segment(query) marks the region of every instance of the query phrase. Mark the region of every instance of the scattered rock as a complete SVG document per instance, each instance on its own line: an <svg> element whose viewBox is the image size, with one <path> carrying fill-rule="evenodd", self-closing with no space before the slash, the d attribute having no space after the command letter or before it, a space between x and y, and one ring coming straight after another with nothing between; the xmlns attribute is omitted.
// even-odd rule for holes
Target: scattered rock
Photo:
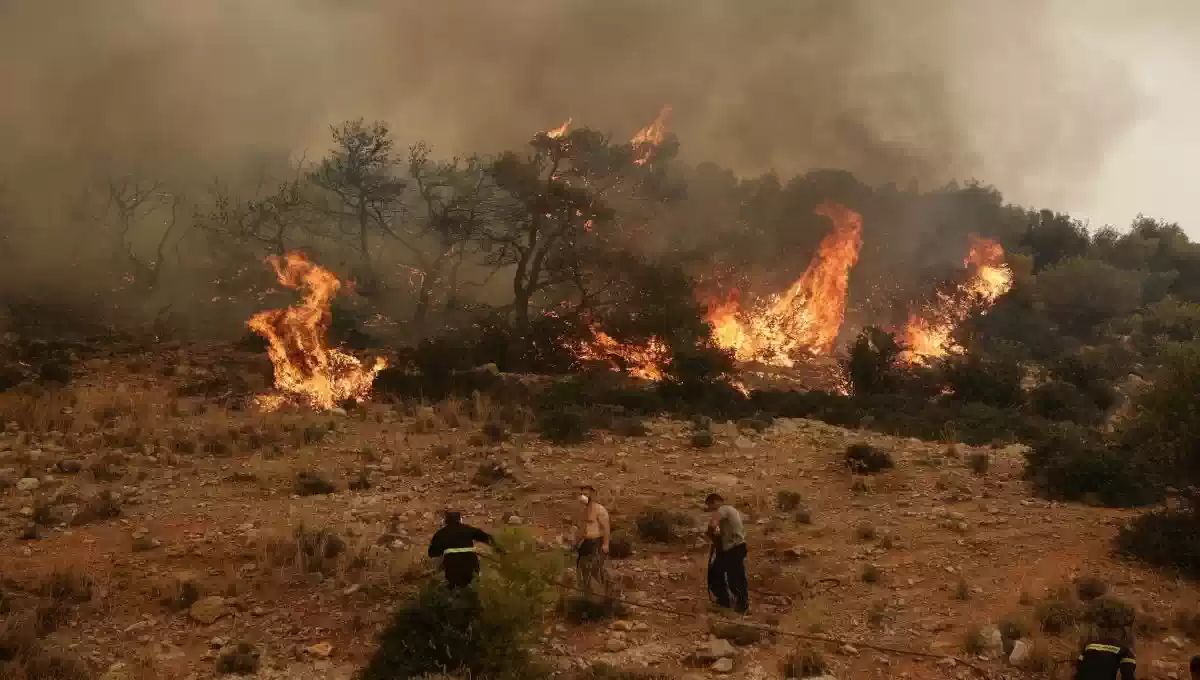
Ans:
<svg viewBox="0 0 1200 680"><path fill-rule="evenodd" d="M59 461L56 465L56 468L60 473L69 474L79 473L82 469L83 465L81 461L69 459Z"/></svg>
<svg viewBox="0 0 1200 680"><path fill-rule="evenodd" d="M734 445L737 449L746 450L754 448L755 446L754 442L744 436L737 436L734 442Z"/></svg>
<svg viewBox="0 0 1200 680"><path fill-rule="evenodd" d="M1013 648L1008 660L1011 665L1015 667L1023 667L1030 660L1032 653L1032 646L1027 640L1016 640L1013 645Z"/></svg>
<svg viewBox="0 0 1200 680"><path fill-rule="evenodd" d="M727 674L733 672L734 665L731 658L720 658L711 665L711 669L715 672L721 674Z"/></svg>
<svg viewBox="0 0 1200 680"><path fill-rule="evenodd" d="M210 625L230 613L229 608L224 598L219 596L209 596L200 599L193 603L189 609L189 616L195 621L204 625Z"/></svg>
<svg viewBox="0 0 1200 680"><path fill-rule="evenodd" d="M1003 637L999 628L993 625L985 626L981 631L981 638L983 642L983 654L990 658L996 658L1002 656L1004 651L1004 644Z"/></svg>
<svg viewBox="0 0 1200 680"><path fill-rule="evenodd" d="M329 642L325 641L306 647L304 651L308 654L320 659L326 659L331 656L333 649L333 645Z"/></svg>
<svg viewBox="0 0 1200 680"><path fill-rule="evenodd" d="M628 648L628 643L623 639L616 637L610 637L605 644L605 649L607 652L614 653L623 651Z"/></svg>
<svg viewBox="0 0 1200 680"><path fill-rule="evenodd" d="M26 477L18 480L16 487L18 491L24 492L35 491L40 485L40 481L36 478L30 477Z"/></svg>
<svg viewBox="0 0 1200 680"><path fill-rule="evenodd" d="M698 649L695 654L695 660L701 664L709 664L718 660L734 656L735 650L732 644L724 639L717 638L712 640Z"/></svg>
<svg viewBox="0 0 1200 680"><path fill-rule="evenodd" d="M860 652L857 648L849 644L844 644L839 648L839 652L844 655L849 656L855 656Z"/></svg>

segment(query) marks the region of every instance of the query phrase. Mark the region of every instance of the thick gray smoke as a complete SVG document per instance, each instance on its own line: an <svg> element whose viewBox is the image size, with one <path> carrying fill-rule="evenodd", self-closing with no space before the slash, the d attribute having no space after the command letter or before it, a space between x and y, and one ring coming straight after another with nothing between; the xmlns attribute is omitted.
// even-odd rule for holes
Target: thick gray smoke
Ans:
<svg viewBox="0 0 1200 680"><path fill-rule="evenodd" d="M81 270L64 282L53 256L76 239L70 229L89 229L87 209L72 210L79 186L116 171L158 178L195 196L212 177L242 178L273 159L325 153L330 125L354 117L388 120L400 145L425 139L443 156L516 147L569 117L625 140L669 103L685 161L712 160L745 175L776 169L782 175L818 168L845 168L869 183L917 183L926 189L954 179L980 179L1022 196L1068 197L1086 187L1105 150L1136 117L1136 94L1122 72L1058 33L1054 18L1036 0L906 0L326 0L0 0L0 177L7 179L6 206L26 247L22 277L46 270L66 286L89 280Z"/></svg>
<svg viewBox="0 0 1200 680"><path fill-rule="evenodd" d="M132 158L151 166L203 172L272 149L323 151L328 123L357 116L390 120L403 141L426 139L445 151L491 150L524 142L532 131L554 126L568 117L624 137L652 120L662 103L674 105L673 125L688 158L712 160L744 172L840 166L870 181L929 182L976 177L1000 186L1023 177L1067 188L1082 182L1110 141L1131 118L1122 75L1057 35L1040 2L817 0L522 0L516 3L481 0L215 0L195 4L158 0L4 0L0 28L0 134L10 157L43 160L50 151L86 158Z"/></svg>

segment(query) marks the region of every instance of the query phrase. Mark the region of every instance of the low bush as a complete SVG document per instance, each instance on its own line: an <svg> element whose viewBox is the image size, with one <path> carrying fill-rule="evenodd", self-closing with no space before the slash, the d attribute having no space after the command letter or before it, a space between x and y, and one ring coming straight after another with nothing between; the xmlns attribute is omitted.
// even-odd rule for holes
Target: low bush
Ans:
<svg viewBox="0 0 1200 680"><path fill-rule="evenodd" d="M1027 455L1026 477L1033 480L1039 491L1048 497L1071 501L1088 501L1112 507L1134 507L1150 504L1162 498L1162 491L1152 471L1137 457L1123 450L1108 446L1091 431L1075 426L1064 426L1051 427Z"/></svg>
<svg viewBox="0 0 1200 680"><path fill-rule="evenodd" d="M595 599L584 596L570 596L560 601L560 610L564 619L570 623L579 624L621 618L628 614L627 608L618 600L610 598Z"/></svg>
<svg viewBox="0 0 1200 680"><path fill-rule="evenodd" d="M334 493L337 489L332 483L326 480L316 473L308 471L302 471L297 474L294 486L294 493L300 496L323 495Z"/></svg>
<svg viewBox="0 0 1200 680"><path fill-rule="evenodd" d="M1119 552L1155 567L1174 569L1194 579L1200 579L1200 509L1159 509L1141 515L1119 531L1116 542Z"/></svg>
<svg viewBox="0 0 1200 680"><path fill-rule="evenodd" d="M1112 597L1104 596L1092 600L1084 607L1081 618L1084 622L1108 629L1121 629L1133 627L1136 617L1136 611L1134 607L1123 601Z"/></svg>
<svg viewBox="0 0 1200 680"><path fill-rule="evenodd" d="M612 532L610 539L609 552L609 557L613 559L626 559L632 556L634 551L631 538L625 533L620 531Z"/></svg>
<svg viewBox="0 0 1200 680"><path fill-rule="evenodd" d="M967 458L967 467L973 472L978 475L984 475L989 471L991 462L991 457L989 453L981 451L971 452Z"/></svg>
<svg viewBox="0 0 1200 680"><path fill-rule="evenodd" d="M824 656L818 648L807 645L801 648L791 652L784 658L781 664L781 670L784 677L800 679L816 677L826 675L829 671L829 665Z"/></svg>
<svg viewBox="0 0 1200 680"><path fill-rule="evenodd" d="M216 671L220 674L253 675L258 672L260 665L260 655L249 643L238 643L234 649L223 653L219 656L216 665Z"/></svg>
<svg viewBox="0 0 1200 680"><path fill-rule="evenodd" d="M644 541L660 543L670 543L681 539L681 529L691 526L692 522L689 516L655 507L651 507L642 511L636 519L636 526L639 537Z"/></svg>
<svg viewBox="0 0 1200 680"><path fill-rule="evenodd" d="M398 609L379 639L379 647L359 676L359 680L402 680L434 674L459 674L503 680L523 680L541 675L529 651L532 642L540 632L542 616L550 602L550 584L556 582L563 568L561 560L537 551L536 542L527 532L509 531L497 532L495 537L502 550L469 589L450 591L441 583L425 587L415 598Z"/></svg>
<svg viewBox="0 0 1200 680"><path fill-rule="evenodd" d="M1085 602L1097 599L1105 595L1108 589L1107 583L1097 577L1086 576L1080 577L1075 581L1076 592L1080 600Z"/></svg>
<svg viewBox="0 0 1200 680"><path fill-rule="evenodd" d="M854 474L875 474L895 467L894 461L888 452L865 443L857 443L847 447L845 454L846 465Z"/></svg>
<svg viewBox="0 0 1200 680"><path fill-rule="evenodd" d="M1078 622L1081 613L1078 604L1066 598L1055 596L1042 601L1036 607L1035 616L1043 632L1050 634L1061 634L1067 632Z"/></svg>
<svg viewBox="0 0 1200 680"><path fill-rule="evenodd" d="M776 495L776 507L783 512L790 512L799 508L802 503L803 499L800 493L789 490L779 490Z"/></svg>
<svg viewBox="0 0 1200 680"><path fill-rule="evenodd" d="M554 409L542 413L539 424L542 439L555 444L564 445L578 444L586 441L590 434L586 419L582 412L574 409Z"/></svg>

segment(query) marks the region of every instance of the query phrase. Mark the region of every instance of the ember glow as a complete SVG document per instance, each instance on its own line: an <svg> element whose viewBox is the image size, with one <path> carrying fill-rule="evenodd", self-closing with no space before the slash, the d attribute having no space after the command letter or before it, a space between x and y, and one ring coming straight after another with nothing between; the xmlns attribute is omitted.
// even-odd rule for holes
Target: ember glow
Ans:
<svg viewBox="0 0 1200 680"><path fill-rule="evenodd" d="M574 349L575 357L581 361L606 363L616 370L621 370L634 377L652 381L661 381L663 377L662 367L670 360L670 349L658 338L652 337L644 344L621 343L602 331L592 328L593 338L577 344Z"/></svg>
<svg viewBox="0 0 1200 680"><path fill-rule="evenodd" d="M247 322L249 328L267 340L269 357L274 367L274 383L280 394L261 396L257 403L263 410L274 410L289 400L318 409L332 409L344 400L362 400L368 397L376 374L388 365L385 359L377 358L371 367L365 367L359 359L345 352L327 347L327 332L332 319L330 304L342 285L335 275L295 251L266 258L283 286L304 291L303 301L286 309L270 310L257 313Z"/></svg>
<svg viewBox="0 0 1200 680"><path fill-rule="evenodd" d="M673 108L669 104L663 106L655 121L638 132L631 140L635 155L634 164L643 165L649 162L658 146L662 143L666 133L667 124Z"/></svg>
<svg viewBox="0 0 1200 680"><path fill-rule="evenodd" d="M561 137L566 134L573 119L569 117L564 123L557 128L552 129L545 132L546 136L552 139L556 139Z"/></svg>
<svg viewBox="0 0 1200 680"><path fill-rule="evenodd" d="M735 298L710 307L707 318L714 328L714 341L721 347L733 350L737 359L788 367L793 366L797 354L825 355L831 352L844 318L850 272L857 260L862 241L862 220L860 215L840 204L826 203L817 208L816 213L829 218L833 224L833 231L824 238L805 272L785 293L773 296L752 310L743 310Z"/></svg>
<svg viewBox="0 0 1200 680"><path fill-rule="evenodd" d="M926 363L932 359L943 357L955 350L952 336L955 328L965 320L978 305L989 307L1011 288L1013 275L1006 263L1004 250L1000 244L992 240L971 235L969 253L963 265L971 273L968 281L949 291L939 291L933 303L920 312L911 314L902 336L902 343L908 348L902 357L910 363Z"/></svg>

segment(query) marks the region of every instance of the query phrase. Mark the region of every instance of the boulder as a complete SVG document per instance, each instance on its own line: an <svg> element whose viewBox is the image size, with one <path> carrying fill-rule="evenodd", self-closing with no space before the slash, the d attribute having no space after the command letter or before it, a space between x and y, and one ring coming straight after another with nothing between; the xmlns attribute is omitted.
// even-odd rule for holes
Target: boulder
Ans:
<svg viewBox="0 0 1200 680"><path fill-rule="evenodd" d="M1022 667L1027 664L1032 654L1032 645L1028 641L1019 639L1014 642L1012 651L1008 659L1010 664L1015 667Z"/></svg>
<svg viewBox="0 0 1200 680"><path fill-rule="evenodd" d="M191 619L205 625L210 625L219 619L229 614L229 608L224 598L219 596L208 596L200 599L193 603L189 610L189 615Z"/></svg>

